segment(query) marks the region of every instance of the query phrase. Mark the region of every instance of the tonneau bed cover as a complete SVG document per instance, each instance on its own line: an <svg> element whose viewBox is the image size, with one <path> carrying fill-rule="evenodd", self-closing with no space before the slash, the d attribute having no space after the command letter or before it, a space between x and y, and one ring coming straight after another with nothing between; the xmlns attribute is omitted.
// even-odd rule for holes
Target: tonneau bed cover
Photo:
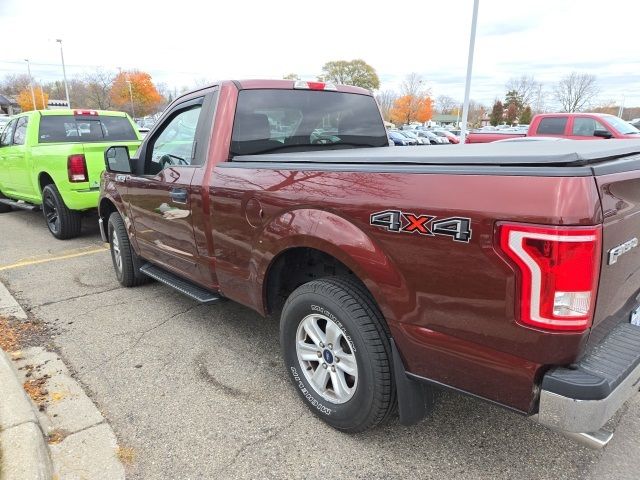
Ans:
<svg viewBox="0 0 640 480"><path fill-rule="evenodd" d="M324 150L235 156L233 162L246 162L334 164L375 164L418 165L529 166L564 166L577 167L598 164L617 159L628 157L640 166L640 141L632 140L588 140L582 141L548 142L534 142L525 144L517 142L510 143L465 144L445 146L386 147L376 148L345 148L330 150L323 144Z"/></svg>

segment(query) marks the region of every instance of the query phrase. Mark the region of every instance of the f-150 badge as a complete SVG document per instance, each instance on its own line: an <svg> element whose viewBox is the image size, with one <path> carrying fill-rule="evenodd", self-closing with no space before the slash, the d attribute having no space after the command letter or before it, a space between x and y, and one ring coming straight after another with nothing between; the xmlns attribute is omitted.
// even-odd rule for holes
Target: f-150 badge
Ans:
<svg viewBox="0 0 640 480"><path fill-rule="evenodd" d="M608 253L608 264L610 265L615 264L620 256L628 252L634 248L638 246L638 238L634 238L630 240L609 250Z"/></svg>
<svg viewBox="0 0 640 480"><path fill-rule="evenodd" d="M470 241L472 235L471 222L470 218L458 217L452 217L436 220L437 217L430 215L418 215L397 210L387 210L371 214L370 219L370 224L374 226L381 227L391 232L402 233L415 233L428 236L441 235L449 236L455 241L467 243Z"/></svg>

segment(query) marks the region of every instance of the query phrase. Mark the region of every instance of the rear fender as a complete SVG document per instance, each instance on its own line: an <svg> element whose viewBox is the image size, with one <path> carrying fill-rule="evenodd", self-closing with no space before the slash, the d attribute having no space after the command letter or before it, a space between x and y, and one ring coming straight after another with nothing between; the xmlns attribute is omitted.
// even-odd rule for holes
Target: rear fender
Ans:
<svg viewBox="0 0 640 480"><path fill-rule="evenodd" d="M279 255L292 248L306 247L320 251L337 259L353 272L372 294L388 323L394 322L395 318L385 299L390 298L399 298L407 292L405 280L393 262L373 239L354 224L334 213L315 209L301 209L281 214L266 225L254 248L253 263L256 267L256 277L261 288L263 312L267 312L267 287L266 282L270 268Z"/></svg>

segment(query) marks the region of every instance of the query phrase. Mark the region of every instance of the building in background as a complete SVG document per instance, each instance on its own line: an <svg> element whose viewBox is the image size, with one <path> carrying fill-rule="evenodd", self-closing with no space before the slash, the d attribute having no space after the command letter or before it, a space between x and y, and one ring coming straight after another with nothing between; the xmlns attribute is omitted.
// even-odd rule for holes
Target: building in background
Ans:
<svg viewBox="0 0 640 480"><path fill-rule="evenodd" d="M15 100L9 97L0 94L0 114L3 114L11 116L20 113L21 109Z"/></svg>

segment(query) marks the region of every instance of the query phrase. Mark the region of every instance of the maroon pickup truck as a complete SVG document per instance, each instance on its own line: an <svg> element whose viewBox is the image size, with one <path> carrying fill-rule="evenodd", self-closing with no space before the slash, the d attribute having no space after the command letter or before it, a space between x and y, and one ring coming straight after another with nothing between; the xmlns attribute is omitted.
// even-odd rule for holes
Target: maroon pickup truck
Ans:
<svg viewBox="0 0 640 480"><path fill-rule="evenodd" d="M315 414L337 429L354 433L376 425L397 411L402 424L416 423L431 409L435 388L448 388L506 407L593 445L605 445L611 436L600 429L640 387L640 142L541 142L523 147L517 143L454 146L445 150L390 147L375 99L364 89L310 82L248 80L221 82L178 98L168 107L132 159L125 146L106 151L99 209L102 238L110 243L117 279L127 288L154 278L205 304L229 298L261 313L280 317L280 339L286 370L300 396Z"/></svg>
<svg viewBox="0 0 640 480"><path fill-rule="evenodd" d="M513 140L519 137L537 137L562 138L576 140L613 139L640 140L640 131L634 126L618 117L609 114L589 113L554 113L552 114L539 114L534 117L526 133L522 132L501 130L493 131L478 130L470 133L466 138L466 143L486 143L498 141Z"/></svg>

